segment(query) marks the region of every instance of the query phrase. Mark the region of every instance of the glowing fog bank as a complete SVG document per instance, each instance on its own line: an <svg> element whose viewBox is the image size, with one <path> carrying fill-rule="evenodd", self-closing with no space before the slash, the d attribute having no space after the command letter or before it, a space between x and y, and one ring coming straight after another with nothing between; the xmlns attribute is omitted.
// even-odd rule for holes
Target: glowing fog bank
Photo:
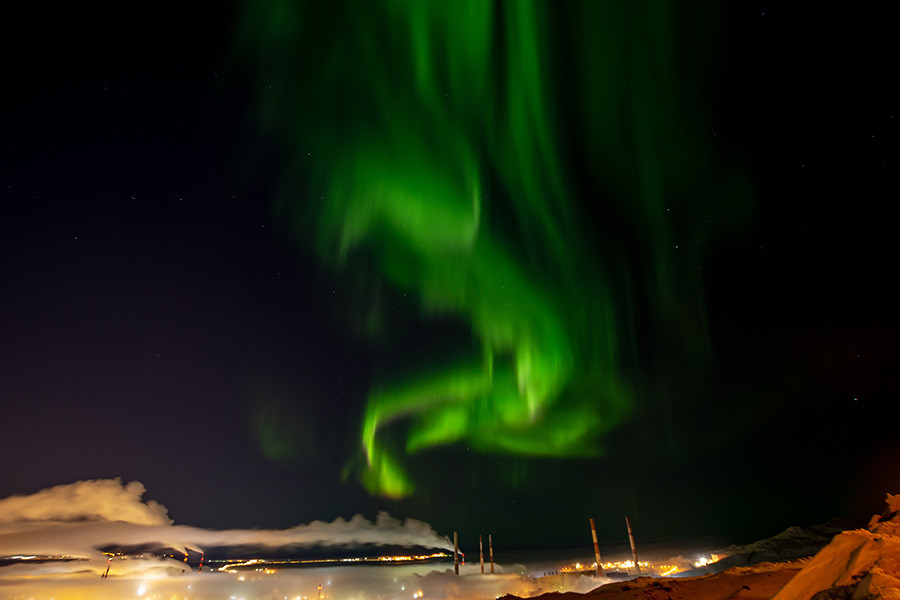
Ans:
<svg viewBox="0 0 900 600"><path fill-rule="evenodd" d="M446 549L453 549L447 537L439 536L428 524L414 519L398 520L385 513L379 513L374 523L357 514L348 520L338 518L331 522L316 521L282 530L215 530L172 524L164 507L153 501L143 501L144 486L137 482L124 484L118 479L84 481L52 487L33 494L0 499L0 556L31 555L85 559L88 563L78 563L78 569L105 570L106 558L98 549L111 546L157 545L176 549L182 552L220 546L244 546L270 549L324 546L384 545Z"/></svg>
<svg viewBox="0 0 900 600"><path fill-rule="evenodd" d="M105 600L141 599L146 600L258 600L284 599L295 600L376 600L456 600L489 600L508 593L524 597L550 591L526 575L514 573L481 574L477 566L467 566L458 577L451 569L437 570L427 565L382 567L374 566L335 567L316 569L287 569L268 572L264 570L234 573L212 572L164 575L151 565L156 561L134 561L144 563L148 570L102 579L94 574L45 574L39 578L23 575L10 577L0 575L0 597L12 599L19 598L68 600L78 598ZM587 591L605 582L584 576L572 590Z"/></svg>
<svg viewBox="0 0 900 600"><path fill-rule="evenodd" d="M277 568L270 565L247 569L212 570L208 562L200 572L180 560L160 557L105 555L98 549L108 546L159 545L202 552L204 547L227 546L297 549L310 546L388 545L448 549L453 546L424 522L409 519L401 521L381 512L373 523L358 515L348 520L318 521L283 530L211 530L172 524L166 508L154 501L143 501L144 486L138 482L124 483L118 479L81 481L49 488L36 493L0 499L0 557L18 561L0 568L0 599L113 599L170 600L237 599L350 600L490 599L506 594L526 596L546 591L520 567L510 570L496 564L496 574L482 574L478 565L463 566L459 576L446 563L310 568ZM569 581L567 589L586 591L603 582L588 576Z"/></svg>

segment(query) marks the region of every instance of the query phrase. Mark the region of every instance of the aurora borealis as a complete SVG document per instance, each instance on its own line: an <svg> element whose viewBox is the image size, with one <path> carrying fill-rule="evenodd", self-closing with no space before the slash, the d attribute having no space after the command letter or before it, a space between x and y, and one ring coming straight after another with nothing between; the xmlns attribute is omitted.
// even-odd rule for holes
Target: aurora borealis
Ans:
<svg viewBox="0 0 900 600"><path fill-rule="evenodd" d="M0 498L92 478L142 482L178 523L214 529L281 529L305 522L386 512L427 522L441 535L493 534L497 546L582 542L588 517L596 519L600 541L621 539L622 515L629 515L639 538L709 536L758 539L788 527L881 509L900 442L886 425L897 417L897 347L893 198L897 181L896 36L888 9L829 11L720 2L606 1L266 1L226 3L214 10L184 5L108 11L88 6L21 6L0 20L5 66L0 164Z"/></svg>
<svg viewBox="0 0 900 600"><path fill-rule="evenodd" d="M705 67L688 59L704 54L703 37L683 38L665 2L646 2L627 15L599 3L494 3L477 1L449 4L434 2L347 3L334 14L290 2L252 3L245 31L258 67L260 118L287 157L278 207L284 225L300 240L311 240L326 267L366 274L370 294L402 295L423 321L449 322L471 335L471 344L444 344L415 374L387 373L370 391L362 423L363 481L370 492L401 498L415 489L402 466L404 457L441 444L464 444L479 451L541 456L591 456L599 453L601 436L632 413L636 377L655 377L639 337L649 337L667 349L690 348L680 356L691 369L702 369L708 350L701 269L708 242L719 229L746 210L739 187L724 185L720 165L714 165L701 103Z"/></svg>

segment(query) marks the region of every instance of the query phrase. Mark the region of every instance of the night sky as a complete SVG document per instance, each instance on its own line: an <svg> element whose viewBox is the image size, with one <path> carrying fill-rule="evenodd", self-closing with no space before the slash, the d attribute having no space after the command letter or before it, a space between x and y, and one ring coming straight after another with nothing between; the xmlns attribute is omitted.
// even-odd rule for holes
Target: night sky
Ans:
<svg viewBox="0 0 900 600"><path fill-rule="evenodd" d="M441 533L492 533L498 546L588 541L588 517L596 519L602 540L623 539L626 513L642 539L715 538L744 542L841 515L866 518L900 487L900 391L896 229L898 172L897 15L877 9L643 2L500 3L248 3L201 11L157 4L113 10L39 7L0 17L3 68L0 88L0 497L82 479L118 477L142 482L176 522L214 528L277 527L380 510L429 522Z"/></svg>

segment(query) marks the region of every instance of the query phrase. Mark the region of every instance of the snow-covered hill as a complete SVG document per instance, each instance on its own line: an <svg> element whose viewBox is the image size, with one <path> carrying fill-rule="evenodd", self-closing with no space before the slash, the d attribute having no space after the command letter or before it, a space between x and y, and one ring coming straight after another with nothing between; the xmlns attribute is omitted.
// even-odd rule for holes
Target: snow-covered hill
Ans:
<svg viewBox="0 0 900 600"><path fill-rule="evenodd" d="M887 496L888 508L884 514L872 518L868 528L846 531L838 535L824 548L776 595L774 600L872 600L876 599L900 600L900 494Z"/></svg>

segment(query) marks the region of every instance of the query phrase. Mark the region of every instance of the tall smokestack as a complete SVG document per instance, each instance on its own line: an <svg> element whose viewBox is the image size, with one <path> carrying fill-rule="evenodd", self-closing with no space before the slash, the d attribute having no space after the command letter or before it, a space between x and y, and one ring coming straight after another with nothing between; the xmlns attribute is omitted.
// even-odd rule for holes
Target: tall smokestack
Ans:
<svg viewBox="0 0 900 600"><path fill-rule="evenodd" d="M490 567L490 571L493 575L494 571L494 562L493 555L492 538L492 534L489 534L489 547Z"/></svg>
<svg viewBox="0 0 900 600"><path fill-rule="evenodd" d="M481 573L484 574L484 562L483 543L482 536L483 535L479 534L479 549L480 563Z"/></svg>
<svg viewBox="0 0 900 600"><path fill-rule="evenodd" d="M590 518L590 523L592 535L595 556L596 564L596 576L600 578L603 574L600 554L596 530L594 518Z"/></svg>
<svg viewBox="0 0 900 600"><path fill-rule="evenodd" d="M454 570L456 575L460 574L459 573L459 559L458 540L458 536L456 531L454 531Z"/></svg>
<svg viewBox="0 0 900 600"><path fill-rule="evenodd" d="M639 576L640 570L633 533L629 518L626 515L626 522L630 544L634 563L636 572Z"/></svg>

